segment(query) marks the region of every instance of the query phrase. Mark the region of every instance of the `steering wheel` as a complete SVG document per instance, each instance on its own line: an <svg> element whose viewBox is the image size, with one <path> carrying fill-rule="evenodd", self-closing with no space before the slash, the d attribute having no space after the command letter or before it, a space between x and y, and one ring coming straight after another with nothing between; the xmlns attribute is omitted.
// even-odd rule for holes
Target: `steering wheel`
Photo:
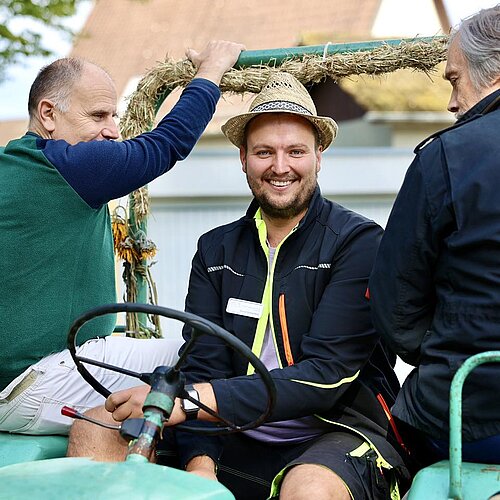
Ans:
<svg viewBox="0 0 500 500"><path fill-rule="evenodd" d="M175 366L169 370L168 381L176 377L178 385L180 378L182 389L177 395L187 399L226 425L213 428L180 424L174 427L180 430L202 434L217 435L243 431L255 428L265 422L274 407L276 396L276 391L274 383L267 369L257 356L240 340L221 327L210 321L194 314L149 304L131 303L115 303L97 307L88 311L77 318L73 323L68 334L67 345L72 357L79 372L86 381L98 392L106 398L112 393L99 382L94 377L82 363L86 363L137 378L146 383L150 384L152 373L139 373L80 356L76 352L76 343L78 331L89 321L97 317L112 313L127 312L135 312L162 316L180 321L192 327L193 331L192 337L186 344L180 357ZM204 334L212 335L221 339L236 352L248 360L262 380L266 389L267 395L266 407L258 418L243 425L237 425L227 420L199 401L190 397L183 387L184 377L180 368L198 337Z"/></svg>

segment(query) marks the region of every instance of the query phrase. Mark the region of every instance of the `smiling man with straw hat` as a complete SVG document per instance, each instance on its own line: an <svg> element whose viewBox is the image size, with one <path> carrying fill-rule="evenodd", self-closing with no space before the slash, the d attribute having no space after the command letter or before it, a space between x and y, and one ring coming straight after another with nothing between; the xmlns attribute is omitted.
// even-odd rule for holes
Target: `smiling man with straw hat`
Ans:
<svg viewBox="0 0 500 500"><path fill-rule="evenodd" d="M220 438L173 432L174 442L165 445L177 449L178 467L223 482L239 499L288 498L308 498L314 491L314 499L384 499L405 487L407 472L399 452L388 442L389 420L381 404L391 406L399 387L385 350L371 324L365 290L382 231L377 224L322 197L317 182L322 152L334 140L338 127L332 118L318 116L313 101L303 86L290 74L275 72L251 105L249 112L230 119L222 128L229 140L239 148L242 166L254 198L244 218L217 228L200 237L193 263L185 309L214 321L246 343L270 370L277 389L277 402L269 422L253 430ZM241 424L254 420L266 406L265 386L243 359L218 341L195 343L184 368L188 383L194 384L189 393L230 421ZM145 394L124 391L110 396L107 405L117 420L139 414ZM208 413L178 401L168 425L194 420L214 421ZM192 337L190 326L182 331L186 342Z"/></svg>

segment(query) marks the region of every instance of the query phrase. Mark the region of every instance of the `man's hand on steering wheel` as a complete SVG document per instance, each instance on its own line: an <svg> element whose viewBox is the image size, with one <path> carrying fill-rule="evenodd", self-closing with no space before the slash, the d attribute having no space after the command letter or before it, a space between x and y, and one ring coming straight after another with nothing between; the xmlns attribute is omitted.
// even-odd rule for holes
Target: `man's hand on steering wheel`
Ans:
<svg viewBox="0 0 500 500"><path fill-rule="evenodd" d="M149 385L142 385L131 388L122 390L111 394L105 401L105 409L112 414L113 419L116 421L121 422L129 418L143 418L143 408L144 402L151 388Z"/></svg>
<svg viewBox="0 0 500 500"><path fill-rule="evenodd" d="M143 385L119 391L112 394L106 399L105 406L106 410L112 414L113 419L120 422L129 418L142 418L144 402L150 390L150 385ZM214 392L210 383L199 383L194 385L199 395L200 401L216 412L217 412L217 406ZM174 407L168 421L164 426L173 426L185 422L186 416L181 407L180 399L176 398ZM198 419L209 421L217 421L217 419L200 409Z"/></svg>
<svg viewBox="0 0 500 500"><path fill-rule="evenodd" d="M135 303L119 303L99 306L79 316L73 323L68 334L67 345L76 366L83 378L98 392L106 398L105 409L110 412L116 421L123 421L130 418L142 418L144 404L163 417L171 413L167 426L179 425L180 430L199 434L217 435L248 430L261 425L271 414L276 398L276 389L270 373L262 362L249 347L236 337L216 324L204 318L188 312L178 311L154 305ZM136 373L127 369L77 355L77 334L84 324L97 317L121 312L139 312L178 320L192 328L192 336L187 342L174 367L160 366L151 373ZM261 414L256 418L244 424L235 424L217 413L217 404L211 383L198 383L194 385L199 397L193 396L184 390L185 378L181 368L194 344L201 335L210 335L218 338L252 365L264 384L267 394L267 398ZM140 379L145 385L113 393L100 383L84 365L90 364ZM186 420L186 414L192 417L194 412L199 420L215 422L219 424L214 427L182 425ZM184 414L179 396L191 404ZM158 428L157 421L148 414L149 425ZM193 412L193 405L200 408ZM155 396L146 399L150 394Z"/></svg>

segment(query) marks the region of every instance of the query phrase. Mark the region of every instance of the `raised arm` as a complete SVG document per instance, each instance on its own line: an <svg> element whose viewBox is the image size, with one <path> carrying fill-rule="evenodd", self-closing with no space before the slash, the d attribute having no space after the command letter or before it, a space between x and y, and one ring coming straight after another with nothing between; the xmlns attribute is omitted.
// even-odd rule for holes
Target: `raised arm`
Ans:
<svg viewBox="0 0 500 500"><path fill-rule="evenodd" d="M209 42L201 53L188 51L198 69L195 79L186 87L177 103L169 114L165 116L154 130L124 142L106 141L81 142L73 146L66 142L40 139L39 146L47 158L55 167L81 198L91 207L98 208L112 199L119 198L144 185L171 169L177 161L184 159L192 150L214 114L220 94L217 85L225 72L233 66L244 47L240 44L222 41Z"/></svg>

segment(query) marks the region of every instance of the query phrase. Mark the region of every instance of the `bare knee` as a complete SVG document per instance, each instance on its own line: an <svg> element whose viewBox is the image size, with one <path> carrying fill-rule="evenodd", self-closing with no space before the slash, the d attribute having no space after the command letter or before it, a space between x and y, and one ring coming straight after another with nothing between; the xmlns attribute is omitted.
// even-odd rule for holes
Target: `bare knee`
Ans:
<svg viewBox="0 0 500 500"><path fill-rule="evenodd" d="M322 466L311 464L303 464L295 466L286 473L282 484L280 494L280 499L285 500L308 500L313 496L315 500L351 500L351 497L346 486L339 476L329 469Z"/></svg>
<svg viewBox="0 0 500 500"><path fill-rule="evenodd" d="M82 420L76 420L73 424L70 430L67 456L74 457L89 457L99 461L120 461L125 458L127 449L127 444L117 430L110 430ZM113 419L110 413L105 410L104 406L89 409L85 414L87 416L102 422L110 424L119 425Z"/></svg>

